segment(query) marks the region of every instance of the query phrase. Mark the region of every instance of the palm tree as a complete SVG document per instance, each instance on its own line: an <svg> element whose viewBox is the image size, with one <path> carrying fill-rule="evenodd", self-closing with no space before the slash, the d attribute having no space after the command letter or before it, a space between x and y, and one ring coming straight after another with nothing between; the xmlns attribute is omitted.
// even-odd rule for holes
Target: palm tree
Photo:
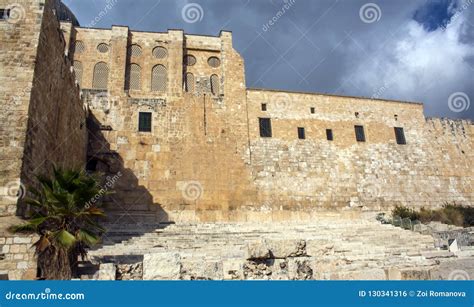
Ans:
<svg viewBox="0 0 474 307"><path fill-rule="evenodd" d="M87 249L99 242L104 230L97 222L97 217L104 217L104 212L92 201L107 193L99 184L98 180L82 171L68 170L62 170L54 167L52 179L39 175L38 180L41 187L40 191L33 189L29 189L35 197L26 201L31 205L32 212L31 219L21 225L14 226L10 229L14 232L35 232L41 237L34 244L42 279L65 280L70 279L76 275L78 257L81 256L83 260L87 254Z"/></svg>

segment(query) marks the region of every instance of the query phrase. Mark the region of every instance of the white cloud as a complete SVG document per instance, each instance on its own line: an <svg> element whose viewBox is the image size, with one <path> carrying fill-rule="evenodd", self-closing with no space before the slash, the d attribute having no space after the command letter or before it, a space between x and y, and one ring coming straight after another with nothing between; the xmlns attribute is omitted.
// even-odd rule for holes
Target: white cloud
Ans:
<svg viewBox="0 0 474 307"><path fill-rule="evenodd" d="M354 86L364 92L366 96L377 98L388 98L424 102L428 113L446 113L448 106L448 97L454 92L466 91L473 101L473 83L472 76L474 71L465 63L469 58L474 56L474 46L462 42L460 36L466 23L467 14L461 14L445 29L440 28L432 32L426 31L423 26L412 20L405 24L397 36L392 39L380 50L368 55L364 53L363 58L357 66L349 72L351 82L346 82L346 86ZM467 117L466 114L449 114L453 116Z"/></svg>

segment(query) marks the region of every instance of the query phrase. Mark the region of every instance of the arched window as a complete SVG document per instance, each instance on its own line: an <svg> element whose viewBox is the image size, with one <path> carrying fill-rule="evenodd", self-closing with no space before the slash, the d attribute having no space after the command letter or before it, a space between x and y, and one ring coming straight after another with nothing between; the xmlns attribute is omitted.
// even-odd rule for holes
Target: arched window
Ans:
<svg viewBox="0 0 474 307"><path fill-rule="evenodd" d="M159 59L163 59L167 57L168 53L166 48L162 47L155 47L152 52L154 57Z"/></svg>
<svg viewBox="0 0 474 307"><path fill-rule="evenodd" d="M132 63L129 68L128 73L129 74L127 80L127 89L138 90L142 89L141 88L141 67L137 64Z"/></svg>
<svg viewBox="0 0 474 307"><path fill-rule="evenodd" d="M85 46L83 42L79 40L77 41L75 41L71 47L73 48L71 48L73 52L74 53L80 54L83 53L85 50Z"/></svg>
<svg viewBox="0 0 474 307"><path fill-rule="evenodd" d="M212 75L210 79L211 91L212 94L216 96L218 96L220 94L219 83L219 77L216 75Z"/></svg>
<svg viewBox="0 0 474 307"><path fill-rule="evenodd" d="M93 82L92 87L95 89L107 89L108 83L108 79L109 69L108 65L104 62L98 62L94 67L93 78Z"/></svg>
<svg viewBox="0 0 474 307"><path fill-rule="evenodd" d="M153 67L152 71L151 90L154 91L166 91L167 87L167 69L162 65L157 65Z"/></svg>
<svg viewBox="0 0 474 307"><path fill-rule="evenodd" d="M194 76L192 73L187 73L185 77L185 88L186 92L194 92L195 83Z"/></svg>
<svg viewBox="0 0 474 307"><path fill-rule="evenodd" d="M208 60L208 65L214 68L216 68L220 66L220 59L217 57L210 57Z"/></svg>
<svg viewBox="0 0 474 307"><path fill-rule="evenodd" d="M76 79L80 87L82 84L82 80L83 66L81 62L79 61L74 61L73 66Z"/></svg>
<svg viewBox="0 0 474 307"><path fill-rule="evenodd" d="M134 44L129 47L129 52L130 56L134 57L138 57L142 55L142 48L138 44Z"/></svg>
<svg viewBox="0 0 474 307"><path fill-rule="evenodd" d="M197 58L192 55L186 55L184 58L184 64L187 66L191 66L195 65L197 61L196 59Z"/></svg>
<svg viewBox="0 0 474 307"><path fill-rule="evenodd" d="M104 43L101 43L97 46L97 50L101 53L107 53L109 51L109 47L108 45Z"/></svg>

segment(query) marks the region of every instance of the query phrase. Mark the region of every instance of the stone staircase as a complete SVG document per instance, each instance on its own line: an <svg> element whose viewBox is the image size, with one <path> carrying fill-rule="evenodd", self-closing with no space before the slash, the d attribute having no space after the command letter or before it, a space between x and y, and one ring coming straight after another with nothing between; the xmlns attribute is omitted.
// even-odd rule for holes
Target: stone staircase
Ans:
<svg viewBox="0 0 474 307"><path fill-rule="evenodd" d="M147 279L377 279L430 279L430 272L436 269L441 263L453 260L457 257L448 251L435 249L433 236L425 235L369 220L328 217L305 223L288 222L284 223L233 223L191 224L124 224L116 223L109 231L102 246L90 251L89 256L91 266L107 263L113 263L123 271L128 271L127 265L134 268L140 267L143 272L133 272L132 276ZM83 278L98 278L89 274Z"/></svg>

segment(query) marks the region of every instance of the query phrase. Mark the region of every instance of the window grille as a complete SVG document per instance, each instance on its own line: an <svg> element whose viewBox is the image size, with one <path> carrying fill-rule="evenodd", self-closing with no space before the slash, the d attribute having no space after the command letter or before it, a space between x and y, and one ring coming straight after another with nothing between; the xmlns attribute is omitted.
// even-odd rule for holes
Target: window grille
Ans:
<svg viewBox="0 0 474 307"><path fill-rule="evenodd" d="M73 53L81 54L82 53L85 51L85 46L83 42L81 41L75 41L71 49L73 50Z"/></svg>
<svg viewBox="0 0 474 307"><path fill-rule="evenodd" d="M188 66L192 66L196 64L197 60L196 59L193 55L189 55L185 56L184 60L184 64Z"/></svg>
<svg viewBox="0 0 474 307"><path fill-rule="evenodd" d="M167 89L167 69L162 65L156 65L157 66L153 67L152 74L151 91L166 91Z"/></svg>
<svg viewBox="0 0 474 307"><path fill-rule="evenodd" d="M102 43L97 46L97 50L101 53L107 53L109 50L109 46L107 44L103 43Z"/></svg>
<svg viewBox="0 0 474 307"><path fill-rule="evenodd" d="M79 61L74 61L73 66L76 79L76 80L78 83L80 87L82 84L83 64Z"/></svg>
<svg viewBox="0 0 474 307"><path fill-rule="evenodd" d="M140 90L141 88L141 67L137 64L132 63L129 68L128 88L129 89L136 90Z"/></svg>
<svg viewBox="0 0 474 307"><path fill-rule="evenodd" d="M93 75L93 83L92 87L95 89L107 89L108 85L108 80L109 68L107 64L103 62L100 62L95 65Z"/></svg>
<svg viewBox="0 0 474 307"><path fill-rule="evenodd" d="M185 77L185 88L186 92L194 92L195 84L194 75L191 73L187 73Z"/></svg>
<svg viewBox="0 0 474 307"><path fill-rule="evenodd" d="M211 93L216 96L218 96L220 93L219 82L220 84L219 77L216 75L212 75L210 79L211 87Z"/></svg>
<svg viewBox="0 0 474 307"><path fill-rule="evenodd" d="M208 60L208 65L214 68L216 68L220 66L220 59L216 57L210 57Z"/></svg>
<svg viewBox="0 0 474 307"><path fill-rule="evenodd" d="M138 57L142 55L142 49L139 45L135 44L134 44L130 46L129 49L130 56L134 57Z"/></svg>
<svg viewBox="0 0 474 307"><path fill-rule="evenodd" d="M168 54L167 49L163 47L157 47L155 48L154 48L152 53L155 58L162 59L166 58Z"/></svg>

